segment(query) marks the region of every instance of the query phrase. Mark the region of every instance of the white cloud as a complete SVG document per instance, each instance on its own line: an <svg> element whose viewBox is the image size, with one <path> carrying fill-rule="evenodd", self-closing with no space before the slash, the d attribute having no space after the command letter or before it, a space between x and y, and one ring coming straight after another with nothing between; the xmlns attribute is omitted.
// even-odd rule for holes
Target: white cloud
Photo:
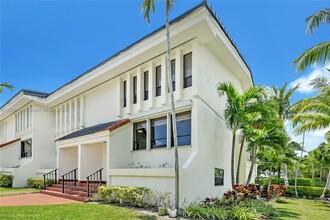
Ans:
<svg viewBox="0 0 330 220"><path fill-rule="evenodd" d="M306 94L310 93L314 91L313 87L309 85L310 81L320 76L327 77L330 79L330 74L328 74L329 72L325 69L330 69L330 62L323 67L321 68L314 67L314 70L310 73L307 75L301 77L293 81L289 84L289 88L292 88L299 84L300 84L299 88L295 91Z"/></svg>

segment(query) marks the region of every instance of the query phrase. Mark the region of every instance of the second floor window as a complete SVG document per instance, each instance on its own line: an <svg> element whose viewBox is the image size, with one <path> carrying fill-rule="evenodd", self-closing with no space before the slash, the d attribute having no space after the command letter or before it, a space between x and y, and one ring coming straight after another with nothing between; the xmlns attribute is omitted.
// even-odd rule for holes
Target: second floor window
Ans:
<svg viewBox="0 0 330 220"><path fill-rule="evenodd" d="M133 79L133 104L137 103L137 76L134 76Z"/></svg>
<svg viewBox="0 0 330 220"><path fill-rule="evenodd" d="M32 139L28 139L30 140L22 141L21 144L21 158L30 157L32 156Z"/></svg>
<svg viewBox="0 0 330 220"><path fill-rule="evenodd" d="M145 73L144 71L144 100L148 100L148 96L149 92L148 94L149 88L149 74L147 70Z"/></svg>
<svg viewBox="0 0 330 220"><path fill-rule="evenodd" d="M175 81L175 71L176 65L175 60L172 60L171 63L171 68L172 82L173 91L175 91L175 84L176 86Z"/></svg>
<svg viewBox="0 0 330 220"><path fill-rule="evenodd" d="M160 118L151 120L151 148L167 147L167 117L164 117Z"/></svg>
<svg viewBox="0 0 330 220"><path fill-rule="evenodd" d="M157 66L159 67L156 67L156 96L160 96L161 94L161 66Z"/></svg>
<svg viewBox="0 0 330 220"><path fill-rule="evenodd" d="M189 54L184 55L184 88L191 87L192 85L192 53L187 53Z"/></svg>
<svg viewBox="0 0 330 220"><path fill-rule="evenodd" d="M137 150L146 149L147 143L147 125L146 121L142 122L136 123L134 125L134 150Z"/></svg>
<svg viewBox="0 0 330 220"><path fill-rule="evenodd" d="M126 107L127 105L127 81L124 81L123 84L123 107Z"/></svg>

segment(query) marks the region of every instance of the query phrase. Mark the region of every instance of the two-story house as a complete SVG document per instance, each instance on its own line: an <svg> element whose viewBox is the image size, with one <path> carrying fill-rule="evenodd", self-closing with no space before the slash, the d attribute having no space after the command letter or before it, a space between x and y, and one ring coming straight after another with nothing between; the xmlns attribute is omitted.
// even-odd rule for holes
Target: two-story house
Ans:
<svg viewBox="0 0 330 220"><path fill-rule="evenodd" d="M48 132L42 138L50 141L47 146L49 161L56 160L57 173L59 177L71 171L79 182L87 181L86 177L95 172L102 176L107 185L144 186L157 191L166 191L174 193L174 154L171 127L170 100L167 83L173 84L177 118L180 173L180 203L203 199L207 196L218 196L231 188L230 173L231 143L231 134L226 125L223 115L226 103L225 97L219 97L216 88L218 83L231 81L243 92L254 84L249 68L235 45L213 12L206 4L202 3L171 21L170 29L171 37L171 65L173 82L168 82L166 66L166 43L165 28L161 27L50 94L39 97L40 103L48 109L49 118L42 119L45 129L41 132ZM244 151L241 167L241 180L245 180L250 164L248 156ZM36 135L33 140L32 149L37 148L36 144L38 140ZM32 121L39 117L39 112L32 115ZM18 113L5 113L14 118ZM51 150L56 143L56 154ZM33 152L33 159L38 155ZM33 131L38 132L38 126ZM1 151L1 156L7 153ZM49 189L44 193L51 193Z"/></svg>

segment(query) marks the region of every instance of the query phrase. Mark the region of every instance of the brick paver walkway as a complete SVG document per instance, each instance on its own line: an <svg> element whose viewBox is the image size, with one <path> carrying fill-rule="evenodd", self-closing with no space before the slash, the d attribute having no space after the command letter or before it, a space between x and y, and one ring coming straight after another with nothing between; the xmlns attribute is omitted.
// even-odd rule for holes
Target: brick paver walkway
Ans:
<svg viewBox="0 0 330 220"><path fill-rule="evenodd" d="M15 206L34 205L43 205L58 204L79 203L78 201L57 197L52 196L39 193L35 193L33 194L28 194L16 195L10 196L0 197L0 206Z"/></svg>

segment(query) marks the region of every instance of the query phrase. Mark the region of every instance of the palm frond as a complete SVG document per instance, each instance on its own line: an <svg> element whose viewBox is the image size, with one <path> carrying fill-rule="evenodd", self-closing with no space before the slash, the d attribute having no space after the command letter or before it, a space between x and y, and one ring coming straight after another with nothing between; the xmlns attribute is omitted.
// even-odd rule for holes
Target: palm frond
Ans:
<svg viewBox="0 0 330 220"><path fill-rule="evenodd" d="M324 65L329 58L330 50L330 41L328 41L319 44L313 47L308 49L302 53L299 57L294 60L293 65L296 66L297 70L301 72L305 70L308 66L313 65Z"/></svg>
<svg viewBox="0 0 330 220"><path fill-rule="evenodd" d="M11 91L13 91L14 87L8 83L6 82L4 83L0 83L0 93L3 93L3 89L5 88Z"/></svg>
<svg viewBox="0 0 330 220"><path fill-rule="evenodd" d="M330 8L326 8L326 9L318 11L318 12L312 15L307 18L306 17L307 27L306 32L310 34L312 34L314 30L314 29L319 28L320 24L323 23L330 23Z"/></svg>
<svg viewBox="0 0 330 220"><path fill-rule="evenodd" d="M314 89L322 89L330 85L330 83L328 79L329 78L323 77L318 77L312 80L311 81L309 84L309 85L313 86Z"/></svg>
<svg viewBox="0 0 330 220"><path fill-rule="evenodd" d="M144 0L141 5L141 15L142 13L144 15L144 19L147 20L148 23L150 23L150 12L156 13L154 12L156 12L155 5L155 0Z"/></svg>

